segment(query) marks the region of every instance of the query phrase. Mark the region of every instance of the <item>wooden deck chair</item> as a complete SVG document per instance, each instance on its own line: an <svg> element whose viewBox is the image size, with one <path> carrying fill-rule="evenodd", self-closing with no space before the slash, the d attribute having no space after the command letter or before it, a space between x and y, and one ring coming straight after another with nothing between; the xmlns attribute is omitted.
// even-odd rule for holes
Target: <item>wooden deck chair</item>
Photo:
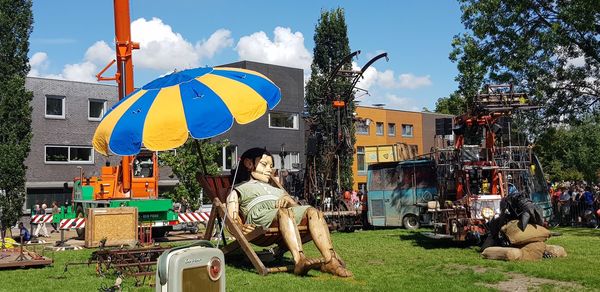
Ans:
<svg viewBox="0 0 600 292"><path fill-rule="evenodd" d="M235 240L223 246L222 250L225 255L229 254L241 248L244 253L255 267L260 275L266 275L269 273L293 271L293 266L273 267L266 267L252 247L252 244L263 247L267 247L276 244L278 245L278 249L281 254L288 250L278 227L263 228L258 226L251 232L245 235L242 232L242 226L225 216L226 210L224 203L231 190L231 177L227 175L215 176L209 176L200 174L196 177L203 189L204 193L209 196L213 204L204 238L206 240L210 240L214 230L215 221L219 218L225 218L224 223L227 228ZM298 227L302 240L302 244L312 240L307 227L306 217Z"/></svg>

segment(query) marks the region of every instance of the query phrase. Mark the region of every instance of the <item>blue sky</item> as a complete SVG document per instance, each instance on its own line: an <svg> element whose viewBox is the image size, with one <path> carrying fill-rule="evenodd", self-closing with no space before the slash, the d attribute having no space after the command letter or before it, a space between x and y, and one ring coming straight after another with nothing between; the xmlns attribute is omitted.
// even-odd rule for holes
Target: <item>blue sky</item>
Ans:
<svg viewBox="0 0 600 292"><path fill-rule="evenodd" d="M305 75L309 76L314 44L314 29L322 9L344 7L351 49L363 52L354 62L360 67L380 52L388 52L389 63L382 59L375 63L358 86L369 91L369 95L358 94L362 105L368 106L375 103L384 103L389 108L409 110L433 109L437 98L447 95L456 89L456 65L448 60L451 38L464 30L460 20L459 4L453 1L252 1L130 0L133 41L141 42L142 49L134 51L135 85L141 86L155 78L173 70L201 66L211 66L243 60L249 60L305 69ZM113 1L73 1L61 0L47 1L37 0L33 2L34 28L30 40L30 76L36 76L95 82L94 75L114 58L114 28Z"/></svg>

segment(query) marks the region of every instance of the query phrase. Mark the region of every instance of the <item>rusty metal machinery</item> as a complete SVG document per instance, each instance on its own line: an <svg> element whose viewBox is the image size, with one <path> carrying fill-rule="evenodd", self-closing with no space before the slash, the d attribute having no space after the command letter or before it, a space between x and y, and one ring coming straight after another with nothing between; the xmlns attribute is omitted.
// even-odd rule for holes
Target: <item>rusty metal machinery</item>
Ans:
<svg viewBox="0 0 600 292"><path fill-rule="evenodd" d="M435 133L442 137L442 147L436 148L431 155L437 166L438 194L435 201L428 204L427 209L432 215L434 232L424 234L433 238L447 238L459 241L467 241L480 242L480 236L484 236L488 231L487 223L501 213L500 202L514 188L528 197L538 199L537 204L547 211L548 192L539 162L533 153L531 145L524 143L513 143L511 128L511 117L515 111L535 109L529 102L526 94L515 92L511 85L490 85L472 100L467 113L454 119L452 133ZM449 146L443 139L447 134L454 134L454 146Z"/></svg>

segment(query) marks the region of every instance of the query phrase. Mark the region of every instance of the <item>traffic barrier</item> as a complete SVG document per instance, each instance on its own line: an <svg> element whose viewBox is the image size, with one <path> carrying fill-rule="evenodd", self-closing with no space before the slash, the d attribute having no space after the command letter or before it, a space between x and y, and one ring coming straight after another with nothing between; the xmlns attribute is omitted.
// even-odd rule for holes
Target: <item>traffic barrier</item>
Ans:
<svg viewBox="0 0 600 292"><path fill-rule="evenodd" d="M210 212L202 212L198 213L179 213L178 215L178 219L180 223L202 222L208 222L208 220L210 216Z"/></svg>
<svg viewBox="0 0 600 292"><path fill-rule="evenodd" d="M71 219L62 219L59 224L59 229L64 230L72 229L73 228L77 229L86 227L85 226L85 218L75 218Z"/></svg>
<svg viewBox="0 0 600 292"><path fill-rule="evenodd" d="M39 214L37 215L33 215L31 219L33 224L47 223L52 221L53 217L53 215L51 214Z"/></svg>
<svg viewBox="0 0 600 292"><path fill-rule="evenodd" d="M52 250L55 251L63 251L76 250L80 250L84 248L80 246L64 246L62 247L53 247Z"/></svg>

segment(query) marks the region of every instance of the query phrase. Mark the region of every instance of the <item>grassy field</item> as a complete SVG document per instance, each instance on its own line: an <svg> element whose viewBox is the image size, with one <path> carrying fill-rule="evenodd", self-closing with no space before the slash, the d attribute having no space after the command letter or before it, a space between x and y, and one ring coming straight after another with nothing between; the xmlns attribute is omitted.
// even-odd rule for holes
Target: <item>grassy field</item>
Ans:
<svg viewBox="0 0 600 292"><path fill-rule="evenodd" d="M352 279L341 279L313 270L305 278L283 273L263 277L257 275L249 264L239 263L226 265L227 291L491 291L498 290L513 291L521 289L548 291L600 291L600 230L568 228L561 228L562 236L552 237L547 243L561 245L568 251L568 257L560 259L546 259L536 262L506 262L481 259L475 247L464 247L450 243L436 242L423 237L419 233L400 229L392 229L333 234L334 245L355 275ZM64 264L68 262L86 261L92 250L47 253L56 260L52 267L37 269L0 271L0 291L96 291L103 284L111 284L115 278L102 278L96 276L94 267L81 266L71 267L64 273ZM153 291L151 287L135 287L132 279L125 279L124 291ZM318 255L314 245L309 243L306 250L309 255Z"/></svg>

